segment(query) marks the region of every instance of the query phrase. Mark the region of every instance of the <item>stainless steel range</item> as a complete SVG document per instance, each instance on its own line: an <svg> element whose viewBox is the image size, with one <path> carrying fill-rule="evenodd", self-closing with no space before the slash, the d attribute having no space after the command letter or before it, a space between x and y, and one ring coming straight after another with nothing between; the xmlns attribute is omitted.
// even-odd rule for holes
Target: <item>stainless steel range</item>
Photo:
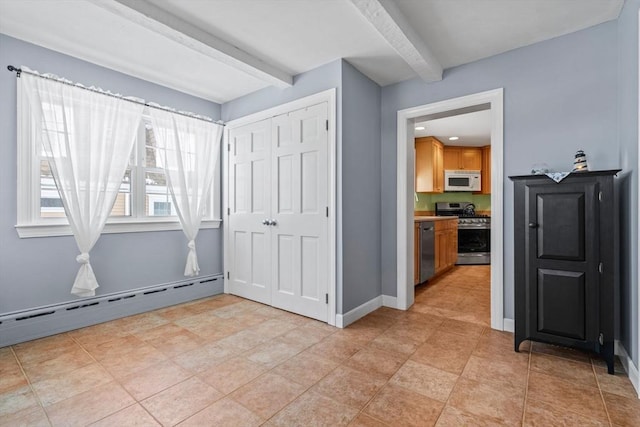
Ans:
<svg viewBox="0 0 640 427"><path fill-rule="evenodd" d="M470 202L438 202L436 205L436 216L458 216L458 259L457 264L490 264L491 224L491 217L483 215L476 215L475 210L475 205Z"/></svg>

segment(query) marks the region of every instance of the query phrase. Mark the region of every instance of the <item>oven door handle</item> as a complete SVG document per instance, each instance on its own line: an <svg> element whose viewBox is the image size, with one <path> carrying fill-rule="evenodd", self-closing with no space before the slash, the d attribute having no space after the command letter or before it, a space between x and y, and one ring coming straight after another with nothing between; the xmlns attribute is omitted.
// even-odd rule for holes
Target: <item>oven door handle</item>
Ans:
<svg viewBox="0 0 640 427"><path fill-rule="evenodd" d="M484 224L468 224L460 225L459 223L458 228L459 229L490 229L490 225Z"/></svg>

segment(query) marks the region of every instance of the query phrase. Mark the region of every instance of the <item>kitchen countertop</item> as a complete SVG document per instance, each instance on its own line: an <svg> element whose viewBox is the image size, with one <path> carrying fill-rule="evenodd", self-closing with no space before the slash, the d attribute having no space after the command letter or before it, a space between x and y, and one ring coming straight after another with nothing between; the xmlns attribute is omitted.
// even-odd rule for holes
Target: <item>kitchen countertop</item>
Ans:
<svg viewBox="0 0 640 427"><path fill-rule="evenodd" d="M459 218L456 216L415 216L414 218L414 222L422 222L433 221L452 220L456 220Z"/></svg>

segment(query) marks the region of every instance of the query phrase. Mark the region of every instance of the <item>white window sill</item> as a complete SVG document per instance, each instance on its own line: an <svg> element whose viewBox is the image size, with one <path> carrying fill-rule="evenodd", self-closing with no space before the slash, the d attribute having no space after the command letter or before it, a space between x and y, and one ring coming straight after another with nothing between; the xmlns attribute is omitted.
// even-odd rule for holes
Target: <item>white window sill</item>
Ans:
<svg viewBox="0 0 640 427"><path fill-rule="evenodd" d="M163 231L182 230L181 224L178 220L172 219L170 220L158 220L148 221L142 220L138 221L116 222L107 223L102 232L104 234L121 233L144 232ZM15 227L20 238L67 236L73 235L69 224L30 224L28 225L16 225ZM219 219L210 220L203 220L200 228L204 229L219 228L222 221Z"/></svg>

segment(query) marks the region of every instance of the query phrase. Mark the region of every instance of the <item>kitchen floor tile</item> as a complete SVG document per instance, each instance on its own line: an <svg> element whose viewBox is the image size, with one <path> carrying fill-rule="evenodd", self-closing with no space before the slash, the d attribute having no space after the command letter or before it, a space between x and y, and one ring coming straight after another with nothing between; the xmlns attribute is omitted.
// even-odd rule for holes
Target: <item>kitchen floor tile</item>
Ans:
<svg viewBox="0 0 640 427"><path fill-rule="evenodd" d="M311 390L303 394L264 424L268 427L314 426L347 426L358 414L359 410L316 393Z"/></svg>
<svg viewBox="0 0 640 427"><path fill-rule="evenodd" d="M389 382L391 384L402 387L443 403L447 401L452 390L459 376L436 368L409 360L396 372Z"/></svg>
<svg viewBox="0 0 640 427"><path fill-rule="evenodd" d="M291 402L306 390L305 387L277 374L269 373L265 373L253 381L239 388L230 395L231 398L259 416L265 421Z"/></svg>
<svg viewBox="0 0 640 427"><path fill-rule="evenodd" d="M447 404L462 411L482 417L493 418L506 425L518 425L522 419L525 391L523 387L520 393L514 392L513 387L502 387L461 377L456 384Z"/></svg>
<svg viewBox="0 0 640 427"><path fill-rule="evenodd" d="M318 393L352 407L361 409L387 381L387 376L372 372L367 373L344 366L340 366L326 376L314 386L311 390Z"/></svg>
<svg viewBox="0 0 640 427"><path fill-rule="evenodd" d="M421 427L434 425L439 416L444 404L421 394L393 385L389 384L384 387L366 407L363 412L366 414L393 426L417 426Z"/></svg>

